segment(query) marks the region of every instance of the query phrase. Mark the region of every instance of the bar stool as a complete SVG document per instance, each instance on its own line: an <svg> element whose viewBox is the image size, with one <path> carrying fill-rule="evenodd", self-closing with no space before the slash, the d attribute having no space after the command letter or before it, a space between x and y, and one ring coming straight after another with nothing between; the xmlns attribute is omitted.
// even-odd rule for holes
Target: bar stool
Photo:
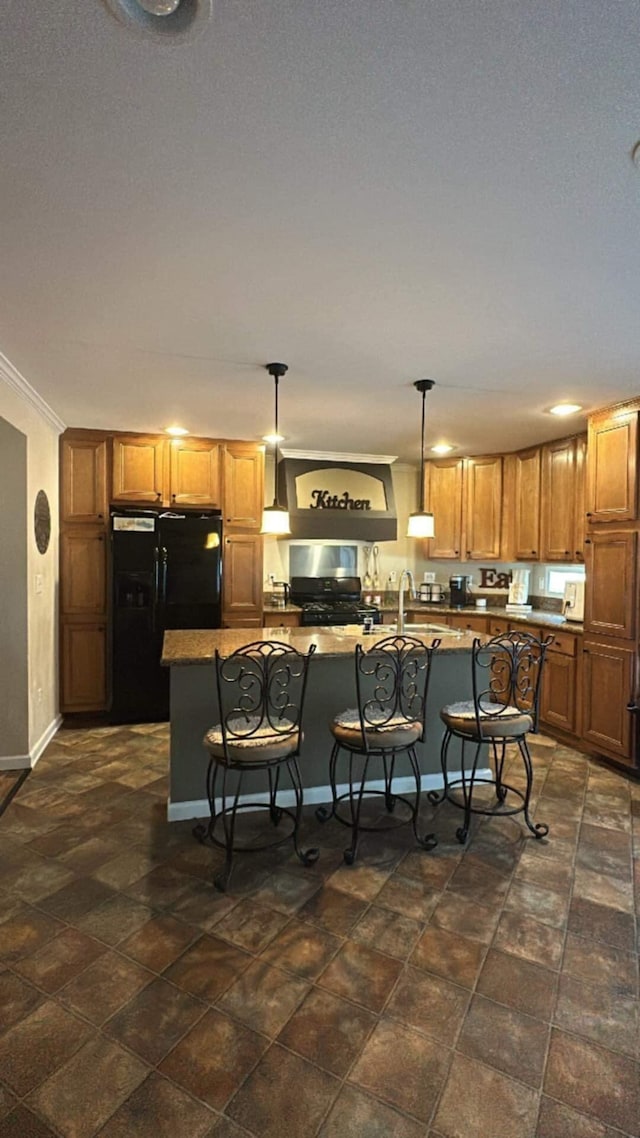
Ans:
<svg viewBox="0 0 640 1138"><path fill-rule="evenodd" d="M474 640L471 657L473 699L447 705L439 712L445 728L441 749L443 790L429 792L428 798L434 804L447 800L464 811L463 824L455 831L459 842L464 845L468 836L471 814L494 815L514 815L522 813L528 828L535 838L540 839L548 834L549 828L545 823L532 823L529 813L533 776L532 763L527 741L527 733L537 731L540 684L547 649L553 638L539 639L530 633L513 631L482 642L479 637ZM503 775L508 744L516 745L525 771L525 790L505 782ZM450 780L448 774L450 741L454 738L460 740L460 777ZM478 784L487 784L495 790L495 803L474 801L474 790ZM491 777L477 774L482 753L486 755L493 766ZM468 764L465 749L469 743L472 748L472 759ZM519 801L512 805L506 803L509 793Z"/></svg>
<svg viewBox="0 0 640 1138"><path fill-rule="evenodd" d="M438 844L433 834L419 835L418 828L421 782L416 746L424 737L424 716L432 658L441 640L435 639L429 647L415 636L394 635L377 642L368 652L358 643L355 650L356 708L344 711L333 720L330 726L334 741L330 758L331 810L321 807L315 813L320 822L333 817L351 829L351 845L343 852L344 861L350 865L356 860L360 832L385 830L411 822L417 843L427 850ZM393 790L396 758L404 753L408 758L415 783L415 802ZM374 795L383 796L388 817L383 824L365 825L361 822L362 799ZM341 750L348 755L348 790L338 794L337 767ZM366 783L372 760L380 760L383 777L383 789ZM405 807L404 816L391 819L398 802ZM359 779L355 779L355 764L360 762ZM348 810L342 808L346 802Z"/></svg>
<svg viewBox="0 0 640 1138"><path fill-rule="evenodd" d="M198 825L193 832L200 841L209 841L226 850L225 868L213 879L217 889L225 891L229 883L235 852L258 852L280 844L292 837L295 852L305 866L312 864L318 859L318 849L300 850L298 839L303 802L303 788L297 759L303 739L302 720L309 662L315 648L313 644L305 655L286 644L275 641L256 641L223 658L216 650L215 667L220 721L207 732L203 741L210 757L207 774L207 792L211 816L208 823ZM261 844L235 842L236 819L239 811L267 810L277 836ZM260 780L266 801L260 802L253 793L249 801L241 801L245 777L249 773L263 772ZM281 768L287 769L296 805L290 810L277 803ZM285 815L292 825L283 835L278 829ZM216 800L217 773L222 775L220 800Z"/></svg>

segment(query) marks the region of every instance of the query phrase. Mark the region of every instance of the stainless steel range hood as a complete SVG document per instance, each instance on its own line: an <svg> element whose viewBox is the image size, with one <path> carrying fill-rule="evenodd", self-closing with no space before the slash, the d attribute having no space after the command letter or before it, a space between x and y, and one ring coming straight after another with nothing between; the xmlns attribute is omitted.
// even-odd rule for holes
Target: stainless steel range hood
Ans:
<svg viewBox="0 0 640 1138"><path fill-rule="evenodd" d="M376 456L321 456L317 454L300 457L288 452L278 466L279 499L287 503L290 516L291 536L298 538L376 541L388 541L397 539L397 518L390 463L393 459L382 461Z"/></svg>

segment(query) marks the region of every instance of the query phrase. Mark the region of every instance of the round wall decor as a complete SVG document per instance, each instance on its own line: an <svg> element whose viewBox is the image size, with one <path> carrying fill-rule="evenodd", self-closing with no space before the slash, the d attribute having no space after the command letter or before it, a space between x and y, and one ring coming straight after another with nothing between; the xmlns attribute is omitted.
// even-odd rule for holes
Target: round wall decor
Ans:
<svg viewBox="0 0 640 1138"><path fill-rule="evenodd" d="M50 508L47 495L44 490L40 490L36 497L34 511L34 529L36 544L39 551L42 554L46 553L49 544L51 532L51 517Z"/></svg>

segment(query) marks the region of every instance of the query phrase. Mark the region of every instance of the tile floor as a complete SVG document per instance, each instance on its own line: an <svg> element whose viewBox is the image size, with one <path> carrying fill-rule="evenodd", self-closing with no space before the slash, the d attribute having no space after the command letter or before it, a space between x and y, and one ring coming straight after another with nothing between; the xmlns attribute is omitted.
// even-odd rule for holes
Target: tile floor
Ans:
<svg viewBox="0 0 640 1138"><path fill-rule="evenodd" d="M441 841L431 854L412 848L410 827L364 842L355 867L341 863L347 832L335 822L306 821L307 842L321 846L320 861L307 871L284 849L240 862L227 896L213 891L209 880L219 855L193 841L190 826L165 823L166 727L142 727L60 732L0 819L0 1135L4 1138L136 1138L314 1138L613 1138L640 1132L637 920L640 913L640 786L547 739L535 742L536 816L550 824L550 839L537 843L512 819L476 820L464 851L453 838L460 816L452 805L424 809Z"/></svg>

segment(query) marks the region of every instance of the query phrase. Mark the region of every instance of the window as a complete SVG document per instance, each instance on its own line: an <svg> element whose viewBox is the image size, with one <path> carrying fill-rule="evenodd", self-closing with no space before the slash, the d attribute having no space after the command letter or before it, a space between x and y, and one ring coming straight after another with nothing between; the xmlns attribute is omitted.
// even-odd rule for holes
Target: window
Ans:
<svg viewBox="0 0 640 1138"><path fill-rule="evenodd" d="M564 587L567 582L574 581L585 581L585 568L578 566L566 567L568 568L551 567L547 568L545 576L545 591L547 595L562 597L564 594Z"/></svg>

